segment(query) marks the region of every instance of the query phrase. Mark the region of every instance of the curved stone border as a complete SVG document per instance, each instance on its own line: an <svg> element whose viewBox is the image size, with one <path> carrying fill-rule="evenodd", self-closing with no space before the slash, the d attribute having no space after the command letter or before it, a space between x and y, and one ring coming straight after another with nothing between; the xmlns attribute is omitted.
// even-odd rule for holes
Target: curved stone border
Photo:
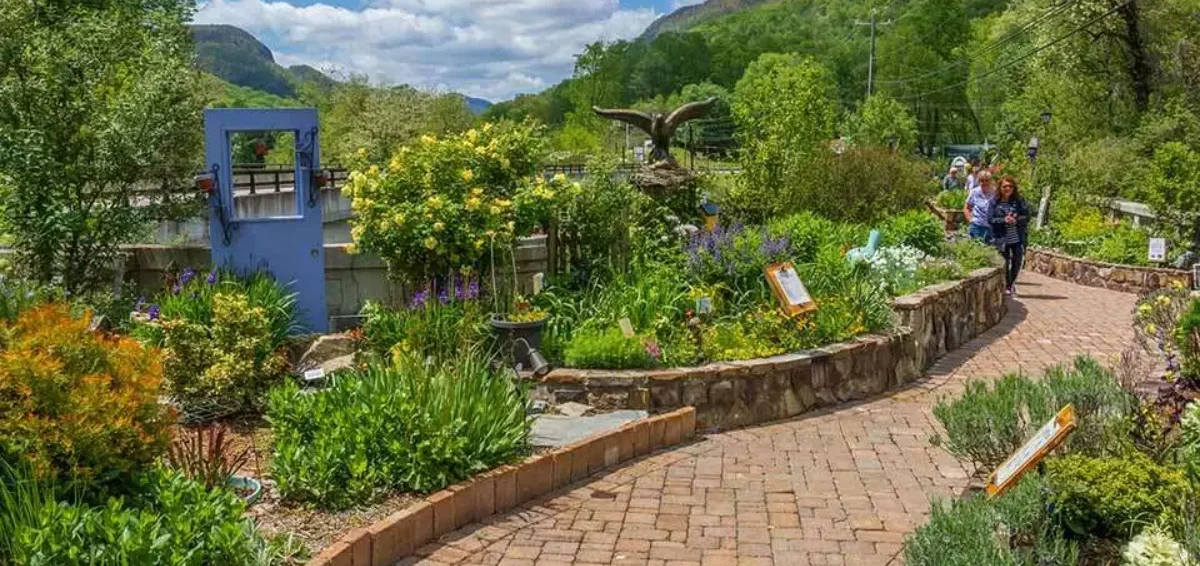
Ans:
<svg viewBox="0 0 1200 566"><path fill-rule="evenodd" d="M355 529L324 550L310 562L308 566L389 566L413 554L416 550L448 533L496 514L504 513L540 496L583 480L593 474L658 450L679 444L694 437L696 428L696 411L691 408L682 408L673 412L638 420L613 431L596 435L553 451L533 456L516 465L503 466L442 490L364 529Z"/></svg>
<svg viewBox="0 0 1200 566"><path fill-rule="evenodd" d="M710 364L702 367L653 370L554 370L535 385L533 396L554 403L574 401L606 409L643 409L667 411L686 406L695 407L701 429L725 429L789 418L817 408L863 399L914 381L943 354L958 347L1000 322L1006 313L1003 273L998 267L977 270L964 280L934 285L893 302L898 319L897 330L884 335L872 335L810 351L755 360Z"/></svg>
<svg viewBox="0 0 1200 566"><path fill-rule="evenodd" d="M1142 294L1169 287L1175 284L1181 284L1188 288L1193 288L1193 274L1189 271L1165 268L1145 267L1115 264L1074 257L1044 249L1029 248L1026 255L1025 269L1057 279L1081 285L1137 294Z"/></svg>

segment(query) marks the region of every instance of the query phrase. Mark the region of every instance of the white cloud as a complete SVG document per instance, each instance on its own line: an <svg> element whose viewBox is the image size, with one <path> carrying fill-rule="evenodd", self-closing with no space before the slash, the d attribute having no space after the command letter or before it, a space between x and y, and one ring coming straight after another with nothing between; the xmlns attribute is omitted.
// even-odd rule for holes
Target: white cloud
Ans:
<svg viewBox="0 0 1200 566"><path fill-rule="evenodd" d="M618 0L367 0L359 10L321 3L299 6L278 0L210 0L197 11L195 23L234 25L245 29L270 45L281 65L303 64L371 75L372 81L456 91L493 100L505 100L519 93L539 91L571 74L575 56L589 42L637 37L659 14L649 9L621 9Z"/></svg>
<svg viewBox="0 0 1200 566"><path fill-rule="evenodd" d="M700 4L705 2L705 0L674 0L672 4L672 9L677 10L683 7Z"/></svg>

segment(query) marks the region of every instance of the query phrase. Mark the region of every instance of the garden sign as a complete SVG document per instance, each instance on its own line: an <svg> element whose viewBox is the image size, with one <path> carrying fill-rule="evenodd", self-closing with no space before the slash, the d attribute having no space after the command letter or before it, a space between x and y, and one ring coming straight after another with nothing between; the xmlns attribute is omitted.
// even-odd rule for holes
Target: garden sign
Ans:
<svg viewBox="0 0 1200 566"><path fill-rule="evenodd" d="M764 270L773 291L786 313L791 316L817 311L817 307L797 273L794 265L789 262L769 265Z"/></svg>
<svg viewBox="0 0 1200 566"><path fill-rule="evenodd" d="M1067 405L1052 419L1045 425L1023 446L997 469L989 479L986 489L989 497L996 497L1015 484L1030 469L1034 467L1051 452L1058 447L1077 426L1076 414L1073 405Z"/></svg>

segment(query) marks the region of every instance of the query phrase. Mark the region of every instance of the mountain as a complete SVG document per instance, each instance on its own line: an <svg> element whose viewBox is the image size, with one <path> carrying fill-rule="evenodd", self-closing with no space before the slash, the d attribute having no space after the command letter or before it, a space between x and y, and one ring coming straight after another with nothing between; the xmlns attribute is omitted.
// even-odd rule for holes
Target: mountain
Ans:
<svg viewBox="0 0 1200 566"><path fill-rule="evenodd" d="M466 96L464 95L463 97L468 108L472 113L478 116L484 113L489 108L493 106L493 103L487 100Z"/></svg>
<svg viewBox="0 0 1200 566"><path fill-rule="evenodd" d="M284 98L295 98L297 77L292 71L277 64L270 49L251 34L237 27L228 25L195 25L191 27L197 55L197 63L200 68L231 84L256 90Z"/></svg>
<svg viewBox="0 0 1200 566"><path fill-rule="evenodd" d="M683 7L654 21L640 36L640 40L652 40L667 31L681 32L686 31L709 20L731 13L751 8L773 0L708 0L700 4Z"/></svg>

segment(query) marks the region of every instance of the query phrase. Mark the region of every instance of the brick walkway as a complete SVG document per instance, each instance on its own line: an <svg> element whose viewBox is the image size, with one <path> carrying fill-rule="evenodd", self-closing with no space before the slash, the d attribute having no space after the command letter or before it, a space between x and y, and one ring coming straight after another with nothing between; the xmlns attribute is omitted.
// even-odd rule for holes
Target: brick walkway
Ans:
<svg viewBox="0 0 1200 566"><path fill-rule="evenodd" d="M688 446L660 453L527 505L517 511L466 528L420 550L422 564L478 564L512 566L611 564L624 566L898 564L904 536L926 520L930 498L961 494L971 472L929 442L936 424L929 410L940 396L957 393L966 377L991 377L1010 371L1036 372L1046 365L1068 361L1078 354L1091 353L1109 364L1130 342L1129 318L1134 296L1078 286L1027 273L1005 321L964 348L944 357L917 386L873 401L808 415L781 423L710 435Z"/></svg>

